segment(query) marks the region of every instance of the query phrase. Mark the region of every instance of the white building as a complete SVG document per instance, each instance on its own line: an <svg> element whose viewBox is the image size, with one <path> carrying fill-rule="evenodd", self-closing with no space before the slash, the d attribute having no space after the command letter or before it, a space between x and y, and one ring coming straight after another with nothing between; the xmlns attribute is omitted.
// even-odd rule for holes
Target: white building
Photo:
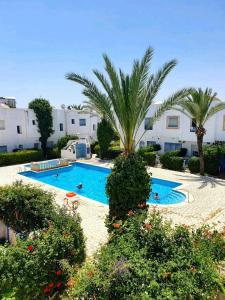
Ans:
<svg viewBox="0 0 225 300"><path fill-rule="evenodd" d="M158 121L153 124L152 128L147 128L149 118L153 116L159 104L155 104L149 110L145 120L142 124L136 138L137 147L141 147L154 144L156 143L161 145L161 152L166 152L171 150L175 150L183 147L188 149L188 155L196 154L197 148L196 138L194 124L187 116L180 112L175 110L170 110L165 113ZM225 142L225 109L214 116L206 122L205 126L206 130L206 134L204 137L204 144L210 144L219 141ZM144 135L143 134L146 128L148 129Z"/></svg>
<svg viewBox="0 0 225 300"><path fill-rule="evenodd" d="M39 136L36 117L34 111L30 109L0 107L0 152L10 152L14 149L40 148ZM48 142L49 147L53 146L59 139L67 134L72 135L76 135L81 138L87 138L91 142L97 139L97 125L99 121L98 115L88 112L71 110L53 109L53 125L54 133L49 137Z"/></svg>
<svg viewBox="0 0 225 300"><path fill-rule="evenodd" d="M4 97L0 96L0 104L3 104L8 106L9 107L15 108L16 106L16 98L14 97Z"/></svg>

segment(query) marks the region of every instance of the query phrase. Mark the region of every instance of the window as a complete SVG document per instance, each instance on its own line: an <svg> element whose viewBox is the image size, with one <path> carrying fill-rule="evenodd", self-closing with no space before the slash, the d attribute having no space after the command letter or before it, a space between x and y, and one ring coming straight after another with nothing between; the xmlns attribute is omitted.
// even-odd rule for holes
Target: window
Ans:
<svg viewBox="0 0 225 300"><path fill-rule="evenodd" d="M22 134L22 131L21 126L18 125L17 128L17 132L18 134Z"/></svg>
<svg viewBox="0 0 225 300"><path fill-rule="evenodd" d="M32 125L36 125L36 121L34 120L32 120Z"/></svg>
<svg viewBox="0 0 225 300"><path fill-rule="evenodd" d="M39 149L39 143L34 143L34 149Z"/></svg>
<svg viewBox="0 0 225 300"><path fill-rule="evenodd" d="M164 152L167 152L175 150L179 150L182 146L182 144L180 143L167 143L167 141L164 145Z"/></svg>
<svg viewBox="0 0 225 300"><path fill-rule="evenodd" d="M96 131L96 124L93 124L93 131Z"/></svg>
<svg viewBox="0 0 225 300"><path fill-rule="evenodd" d="M154 141L147 141L147 146L151 146L156 144L156 142Z"/></svg>
<svg viewBox="0 0 225 300"><path fill-rule="evenodd" d="M58 124L60 125L60 131L63 131L63 123Z"/></svg>
<svg viewBox="0 0 225 300"><path fill-rule="evenodd" d="M195 119L191 119L191 123L190 132L195 132L196 130L196 120Z"/></svg>
<svg viewBox="0 0 225 300"><path fill-rule="evenodd" d="M225 116L223 116L223 129L225 132Z"/></svg>
<svg viewBox="0 0 225 300"><path fill-rule="evenodd" d="M153 130L153 126L154 125L150 124L152 118L145 118L145 121L144 126L145 130Z"/></svg>
<svg viewBox="0 0 225 300"><path fill-rule="evenodd" d="M7 146L5 145L1 146L0 147L0 153L5 152L7 152Z"/></svg>
<svg viewBox="0 0 225 300"><path fill-rule="evenodd" d="M86 119L79 119L79 125L82 126L86 126Z"/></svg>
<svg viewBox="0 0 225 300"><path fill-rule="evenodd" d="M5 121L4 120L0 120L0 130L5 130Z"/></svg>
<svg viewBox="0 0 225 300"><path fill-rule="evenodd" d="M178 129L179 127L179 117L177 116L168 116L167 119L167 128L170 129Z"/></svg>
<svg viewBox="0 0 225 300"><path fill-rule="evenodd" d="M139 146L139 148L141 148L145 147L145 142L144 141L140 141Z"/></svg>
<svg viewBox="0 0 225 300"><path fill-rule="evenodd" d="M52 149L54 145L53 141L47 141L47 148Z"/></svg>
<svg viewBox="0 0 225 300"><path fill-rule="evenodd" d="M74 124L75 124L75 119L71 119L71 123Z"/></svg>

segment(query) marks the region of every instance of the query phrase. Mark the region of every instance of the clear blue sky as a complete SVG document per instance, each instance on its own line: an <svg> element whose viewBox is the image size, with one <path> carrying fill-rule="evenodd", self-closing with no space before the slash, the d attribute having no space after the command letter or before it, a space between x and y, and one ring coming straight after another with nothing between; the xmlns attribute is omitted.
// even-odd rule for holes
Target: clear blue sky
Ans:
<svg viewBox="0 0 225 300"><path fill-rule="evenodd" d="M79 86L65 79L65 73L72 71L90 76L93 68L103 69L102 53L106 52L111 58L115 65L129 71L133 59L141 57L148 45L153 47L155 52L152 69L155 70L168 59L176 58L179 62L178 66L169 76L158 97L161 100L179 88L190 86L205 88L207 85L217 91L220 98L225 100L225 0L114 0L110 1L102 0L0 0L0 96L15 96L19 107L26 107L29 101L40 96L47 98L53 106L59 107L62 103L66 104L81 103L84 99Z"/></svg>

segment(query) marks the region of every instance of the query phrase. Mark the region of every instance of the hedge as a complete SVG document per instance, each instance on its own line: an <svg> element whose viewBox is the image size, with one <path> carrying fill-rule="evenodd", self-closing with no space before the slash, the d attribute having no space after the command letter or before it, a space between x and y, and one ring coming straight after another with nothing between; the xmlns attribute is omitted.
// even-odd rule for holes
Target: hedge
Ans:
<svg viewBox="0 0 225 300"><path fill-rule="evenodd" d="M219 171L220 156L224 155L225 153L225 148L220 146L210 145L212 146L205 146L203 149L204 158L205 166L205 172L210 175L218 175ZM194 173L198 173L200 172L199 163L199 158L197 157L192 157L189 161L188 165L190 172Z"/></svg>
<svg viewBox="0 0 225 300"><path fill-rule="evenodd" d="M18 164L28 163L28 162L45 160L45 159L41 150L22 150L17 152L1 153L0 156L0 166L6 166ZM57 149L53 148L55 149L48 149L47 153L48 159L53 159L58 158L60 157L60 153Z"/></svg>
<svg viewBox="0 0 225 300"><path fill-rule="evenodd" d="M8 153L1 153L0 156L0 166L6 166L10 165L19 164L25 163L33 161L39 161L43 159L43 155L42 151L38 150L25 150L16 152Z"/></svg>
<svg viewBox="0 0 225 300"><path fill-rule="evenodd" d="M188 167L191 173L199 173L200 171L200 166L199 157L196 157L194 156L190 158L188 162Z"/></svg>
<svg viewBox="0 0 225 300"><path fill-rule="evenodd" d="M123 152L119 146L112 146L114 147L109 147L109 148L105 154L105 159L115 159L117 157ZM97 154L98 157L100 157L100 148L99 144L96 144L94 148L94 153Z"/></svg>
<svg viewBox="0 0 225 300"><path fill-rule="evenodd" d="M164 169L165 168L171 170L182 171L183 169L183 158L178 156L175 156L174 151L173 152L171 151L173 153L168 152L160 156L160 161Z"/></svg>
<svg viewBox="0 0 225 300"><path fill-rule="evenodd" d="M155 166L156 162L156 156L155 152L144 152L142 156L144 160L147 164L147 165L151 166Z"/></svg>

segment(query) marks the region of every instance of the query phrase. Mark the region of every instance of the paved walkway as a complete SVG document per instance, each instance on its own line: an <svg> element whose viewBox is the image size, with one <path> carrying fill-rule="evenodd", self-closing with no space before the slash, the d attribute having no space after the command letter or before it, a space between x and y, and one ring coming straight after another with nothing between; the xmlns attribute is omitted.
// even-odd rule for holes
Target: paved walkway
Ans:
<svg viewBox="0 0 225 300"><path fill-rule="evenodd" d="M209 177L203 177L182 172L171 171L158 168L149 168L153 175L153 177L179 182L183 185L178 189L188 194L191 202L167 207L159 207L160 210L167 219L171 219L174 224L184 224L198 226L202 224L211 224L216 223L218 228L225 226L225 180L217 179ZM87 241L87 254L92 255L107 238L107 231L104 224L105 217L108 212L108 207L98 202L83 198L78 209L82 219L82 225ZM24 183L32 183L56 194L56 203L62 206L65 193L65 191L33 180L17 174L19 172L23 170L23 166L17 165L16 166L2 167L0 169L0 185L9 184L16 180L23 180ZM92 159L84 162L111 168L112 164L110 162L102 161L96 159Z"/></svg>

